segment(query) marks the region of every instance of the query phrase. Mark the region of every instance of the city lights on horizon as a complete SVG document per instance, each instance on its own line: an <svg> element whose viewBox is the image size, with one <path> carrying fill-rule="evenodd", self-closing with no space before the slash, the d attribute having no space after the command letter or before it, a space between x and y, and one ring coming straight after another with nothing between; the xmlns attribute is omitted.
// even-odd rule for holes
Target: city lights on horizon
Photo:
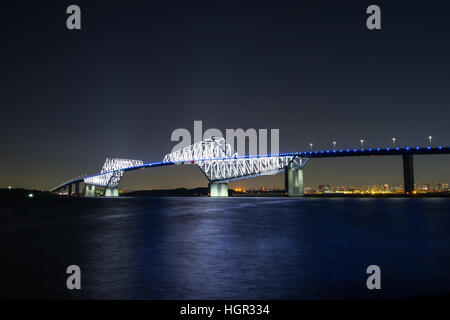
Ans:
<svg viewBox="0 0 450 320"><path fill-rule="evenodd" d="M305 194L346 194L363 195L402 194L404 193L404 184L399 184L390 185L388 184L375 184L353 185L342 185L336 186L329 184L320 184L315 187L305 186ZM450 192L449 183L443 183L437 182L433 184L426 182L422 183L416 183L413 194L433 193ZM233 192L246 194L251 193L269 193L271 192L280 193L284 192L284 188L280 187L271 187L263 186L261 187L238 187L230 188Z"/></svg>
<svg viewBox="0 0 450 320"><path fill-rule="evenodd" d="M399 184L392 185L386 184L379 185L373 184L345 186L346 185L336 186L328 184L321 184L316 187L305 187L305 194L368 194L400 194L404 193L404 184ZM413 194L425 193L429 193L450 192L449 183L442 183L438 182L434 184L424 182L424 183L415 183Z"/></svg>

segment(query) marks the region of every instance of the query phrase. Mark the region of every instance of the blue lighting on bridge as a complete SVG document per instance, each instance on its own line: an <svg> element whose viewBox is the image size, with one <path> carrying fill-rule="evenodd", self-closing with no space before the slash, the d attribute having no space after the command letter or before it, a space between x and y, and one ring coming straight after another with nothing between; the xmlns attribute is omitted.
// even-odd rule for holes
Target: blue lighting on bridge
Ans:
<svg viewBox="0 0 450 320"><path fill-rule="evenodd" d="M450 154L450 147L440 146L432 147L431 145L422 147L418 146L393 147L392 151L396 150L398 152L388 152L392 150L388 146L385 149L380 147L364 149L364 148L345 149L319 150L306 152L283 153L260 155L250 155L238 156L234 155L229 157L221 155L216 158L200 159L192 160L194 159L167 160L156 162L143 163L137 164L127 167L116 169L111 168L109 172L103 172L89 176L84 175L58 186L57 190L72 183L78 183L94 177L104 176L110 173L120 173L122 176L125 172L143 168L171 165L182 163L197 163L200 161L215 161L220 160L225 161L229 161L233 159L265 158L294 156L302 156L308 159L308 155L312 155L311 158L318 157L313 155L321 154L325 157L334 157L336 153L340 152L340 156L357 156L380 155L404 155L411 156L415 154L419 154L424 153L425 149L430 154ZM349 154L353 149L354 154ZM342 154L345 150L346 155ZM291 159L282 159L286 161ZM375 150L379 153L374 152Z"/></svg>

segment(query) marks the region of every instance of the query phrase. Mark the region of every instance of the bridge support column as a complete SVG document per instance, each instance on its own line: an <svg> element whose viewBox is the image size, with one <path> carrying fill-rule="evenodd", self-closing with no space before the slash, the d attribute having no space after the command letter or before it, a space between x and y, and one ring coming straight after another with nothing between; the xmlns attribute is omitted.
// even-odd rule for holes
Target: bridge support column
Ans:
<svg viewBox="0 0 450 320"><path fill-rule="evenodd" d="M290 167L288 167L285 171L285 191L288 197L300 197L304 196L303 172L303 169L294 169Z"/></svg>
<svg viewBox="0 0 450 320"><path fill-rule="evenodd" d="M67 186L68 192L68 196L71 196L72 194L72 184L70 184Z"/></svg>
<svg viewBox="0 0 450 320"><path fill-rule="evenodd" d="M95 195L95 185L91 185L87 184L85 186L85 196L90 197L94 197Z"/></svg>
<svg viewBox="0 0 450 320"><path fill-rule="evenodd" d="M105 196L108 197L115 197L119 196L119 192L118 188L106 188L105 191Z"/></svg>
<svg viewBox="0 0 450 320"><path fill-rule="evenodd" d="M414 169L413 158L413 154L403 154L403 166L404 186L404 190L405 194L410 195L412 195L414 190Z"/></svg>
<svg viewBox="0 0 450 320"><path fill-rule="evenodd" d="M209 183L208 188L209 186L209 191L210 197L228 197L228 183Z"/></svg>
<svg viewBox="0 0 450 320"><path fill-rule="evenodd" d="M79 196L80 194L80 182L76 182L75 185L75 196Z"/></svg>

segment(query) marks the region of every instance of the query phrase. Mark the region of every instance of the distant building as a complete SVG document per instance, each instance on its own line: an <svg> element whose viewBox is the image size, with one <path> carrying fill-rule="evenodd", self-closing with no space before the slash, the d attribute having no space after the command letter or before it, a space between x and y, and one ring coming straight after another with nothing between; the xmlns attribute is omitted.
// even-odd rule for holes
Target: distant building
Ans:
<svg viewBox="0 0 450 320"><path fill-rule="evenodd" d="M435 187L436 185L435 190L439 192L448 191L449 189L449 184L447 183L437 183L436 182Z"/></svg>
<svg viewBox="0 0 450 320"><path fill-rule="evenodd" d="M324 184L326 185L319 185L318 188L320 193L328 193L332 192L332 189L330 185L328 184Z"/></svg>

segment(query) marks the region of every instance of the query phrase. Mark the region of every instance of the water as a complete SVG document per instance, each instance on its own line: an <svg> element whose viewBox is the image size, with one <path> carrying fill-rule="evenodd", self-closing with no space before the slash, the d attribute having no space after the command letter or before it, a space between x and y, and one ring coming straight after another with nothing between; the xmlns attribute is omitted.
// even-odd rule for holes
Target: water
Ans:
<svg viewBox="0 0 450 320"><path fill-rule="evenodd" d="M380 199L308 198L298 199L276 198L182 198L36 199L2 200L0 207L0 269L1 273L0 298L151 299L342 299L353 298L364 299L395 298L450 293L450 198L407 199L395 198ZM79 265L82 271L82 290L66 290L66 267L72 264ZM381 266L381 290L369 291L366 287L366 267L373 264Z"/></svg>

